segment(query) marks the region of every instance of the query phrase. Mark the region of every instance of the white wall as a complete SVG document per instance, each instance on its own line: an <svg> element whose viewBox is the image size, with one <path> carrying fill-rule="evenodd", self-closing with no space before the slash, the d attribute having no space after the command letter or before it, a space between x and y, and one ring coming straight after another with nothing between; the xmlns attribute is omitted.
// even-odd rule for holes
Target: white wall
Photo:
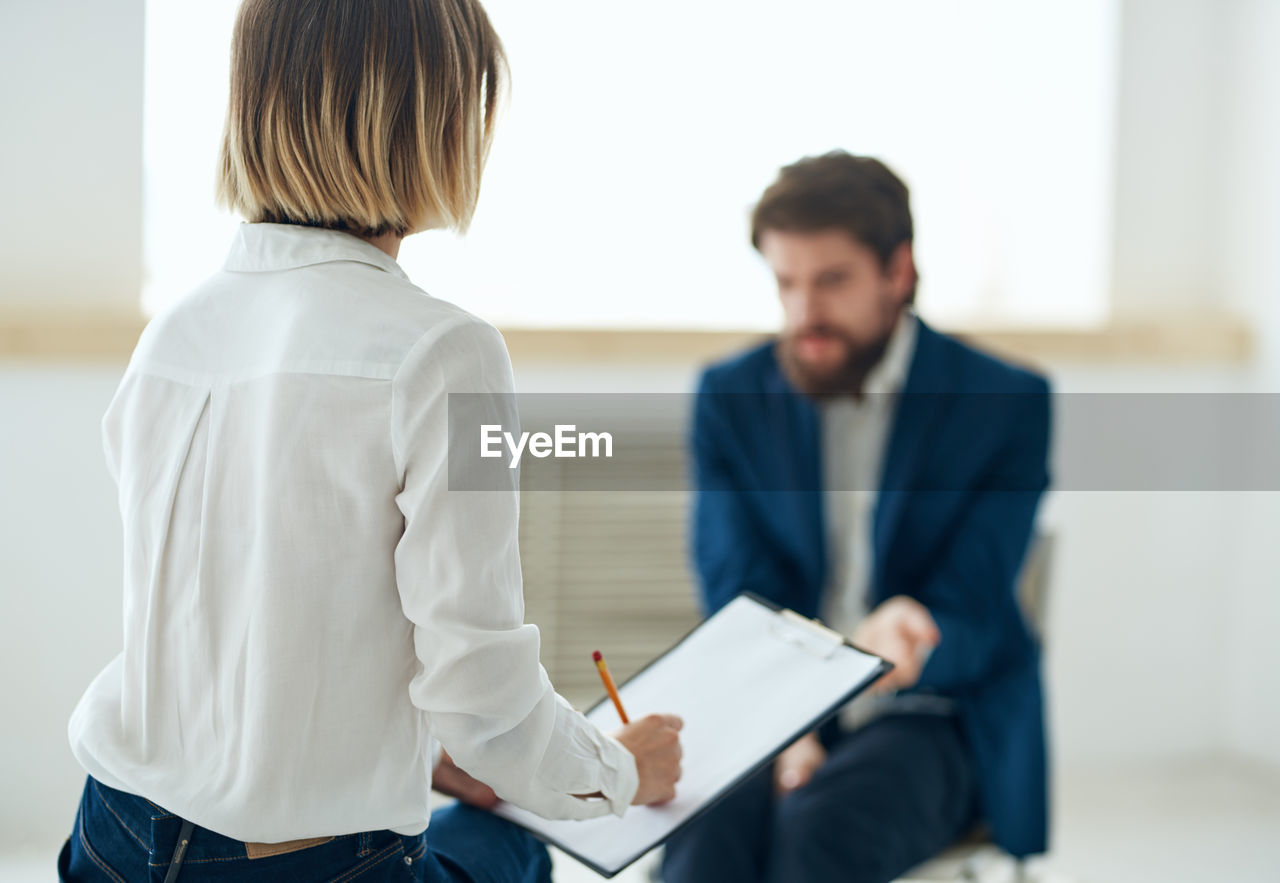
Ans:
<svg viewBox="0 0 1280 883"><path fill-rule="evenodd" d="M119 648L121 639L120 548L114 494L101 457L98 423L123 366L71 367L0 364L0 602L0 678L11 701L0 729L0 848L57 842L69 829L83 775L70 756L65 734L67 716L90 678ZM136 309L141 282L143 0L57 0L53 2L7 2L0 6L0 120L0 176L4 209L0 216L0 312L20 306Z"/></svg>
<svg viewBox="0 0 1280 883"><path fill-rule="evenodd" d="M69 830L83 774L68 751L66 721L89 680L121 649L122 634L120 522L112 483L105 469L98 424L123 367L51 368L0 364L0 412L7 417L0 437L0 583L4 614L0 618L0 664L8 705L0 737L0 848L54 842Z"/></svg>
<svg viewBox="0 0 1280 883"><path fill-rule="evenodd" d="M0 303L71 304L87 301L136 306L141 280L141 217L143 25L142 0L59 0L48 2L5 2L0 9L0 68L5 86L0 92L0 170L4 207L0 215L0 242L4 243L0 272Z"/></svg>
<svg viewBox="0 0 1280 883"><path fill-rule="evenodd" d="M1272 0L1239 0L1228 5L1226 55L1228 81L1233 87L1224 101L1224 147L1221 157L1223 200L1220 267L1232 305L1255 322L1261 349L1252 389L1280 395L1280 243L1280 112L1280 56L1274 51L1280 38L1280 5ZM1226 638L1228 652L1224 683L1230 697L1228 721L1230 744L1239 751L1280 764L1280 567L1277 563L1277 536L1280 532L1280 494L1253 494L1241 496L1233 540L1235 570Z"/></svg>
<svg viewBox="0 0 1280 883"><path fill-rule="evenodd" d="M1280 238L1280 64L1280 5L1270 0L1125 0L1121 30L1122 46L1117 155L1116 246L1113 273L1117 312L1227 309L1250 320L1257 339L1257 355L1247 370L1190 378L1165 374L1156 384L1166 389L1280 394L1280 262L1275 247ZM1280 766L1280 653L1273 649L1280 631L1280 557L1274 537L1280 528L1280 493L1192 495L1193 507L1172 524L1160 560L1184 560L1187 569L1174 569L1173 595L1198 580L1205 623L1212 623L1213 677L1175 669L1209 692L1189 691L1180 730ZM1109 380L1113 389L1149 388L1150 377L1123 373ZM1159 512L1178 511L1182 502L1163 494ZM1197 566L1198 549L1216 550L1209 567ZM1163 588L1148 599L1159 606L1166 603ZM1207 630L1177 632L1179 638L1193 639ZM1096 372L1085 384L1098 389ZM1074 744L1089 744L1082 731Z"/></svg>
<svg viewBox="0 0 1280 883"><path fill-rule="evenodd" d="M1216 286L1217 245L1213 233L1219 214L1214 166L1221 147L1222 64L1222 2L1203 0L1124 0L1121 8L1119 78L1116 127L1113 294L1118 312L1202 307Z"/></svg>

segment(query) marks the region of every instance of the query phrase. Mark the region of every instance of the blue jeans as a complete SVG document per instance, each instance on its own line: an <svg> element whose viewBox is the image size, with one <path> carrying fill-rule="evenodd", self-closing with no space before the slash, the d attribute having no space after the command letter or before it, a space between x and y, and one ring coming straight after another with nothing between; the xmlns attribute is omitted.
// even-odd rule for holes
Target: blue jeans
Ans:
<svg viewBox="0 0 1280 883"><path fill-rule="evenodd" d="M250 858L244 843L198 827L191 833L176 879L183 881L331 881L335 883L394 881L421 883L551 883L551 862L545 847L527 832L487 812L458 804L433 812L427 833L407 837L385 830L337 836L321 844L280 854ZM185 821L145 799L110 788L90 777L86 784L71 836L57 860L60 881L110 881L114 883L164 883Z"/></svg>

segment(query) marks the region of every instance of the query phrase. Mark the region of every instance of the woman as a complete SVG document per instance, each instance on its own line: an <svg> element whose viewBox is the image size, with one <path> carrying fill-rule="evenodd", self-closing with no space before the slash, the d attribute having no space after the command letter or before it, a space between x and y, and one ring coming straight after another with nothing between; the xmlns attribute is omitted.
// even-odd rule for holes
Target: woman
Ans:
<svg viewBox="0 0 1280 883"><path fill-rule="evenodd" d="M219 198L246 218L223 269L148 326L103 422L109 465L118 484L125 539L125 650L90 686L69 723L73 751L89 775L72 835L59 860L65 880L282 879L547 880L548 854L529 835L486 813L463 805L428 816L428 794L441 746L484 786L445 762L441 768L466 794L495 795L550 817L585 818L671 798L679 772L678 718L654 715L606 737L555 694L538 662L538 631L523 624L514 475L502 490L449 490L447 398L453 392L483 393L496 422L511 423L512 378L503 340L492 327L413 286L395 261L402 236L430 227L465 229L474 210L505 62L498 38L475 0L245 0L233 36L230 103L221 156Z"/></svg>

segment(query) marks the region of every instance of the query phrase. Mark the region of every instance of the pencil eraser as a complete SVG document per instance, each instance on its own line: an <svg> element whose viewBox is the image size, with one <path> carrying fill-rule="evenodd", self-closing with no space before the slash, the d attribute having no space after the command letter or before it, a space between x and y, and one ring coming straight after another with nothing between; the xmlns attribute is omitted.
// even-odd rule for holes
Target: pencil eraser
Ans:
<svg viewBox="0 0 1280 883"><path fill-rule="evenodd" d="M592 657L594 661L598 663L602 660L602 655L600 651L596 650L597 651L593 651Z"/></svg>

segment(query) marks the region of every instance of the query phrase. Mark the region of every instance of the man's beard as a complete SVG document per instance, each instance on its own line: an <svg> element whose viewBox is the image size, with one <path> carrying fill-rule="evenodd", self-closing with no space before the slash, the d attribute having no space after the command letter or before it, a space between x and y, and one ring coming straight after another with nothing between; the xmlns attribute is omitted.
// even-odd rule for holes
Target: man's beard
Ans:
<svg viewBox="0 0 1280 883"><path fill-rule="evenodd" d="M892 334L893 327L870 344L860 344L839 330L828 326L811 326L779 337L776 348L779 363L784 374L793 387L802 394L817 399L825 399L848 395L860 395L867 376L885 354ZM817 372L800 359L796 353L796 339L802 335L818 333L838 339L845 345L846 357L832 369Z"/></svg>

